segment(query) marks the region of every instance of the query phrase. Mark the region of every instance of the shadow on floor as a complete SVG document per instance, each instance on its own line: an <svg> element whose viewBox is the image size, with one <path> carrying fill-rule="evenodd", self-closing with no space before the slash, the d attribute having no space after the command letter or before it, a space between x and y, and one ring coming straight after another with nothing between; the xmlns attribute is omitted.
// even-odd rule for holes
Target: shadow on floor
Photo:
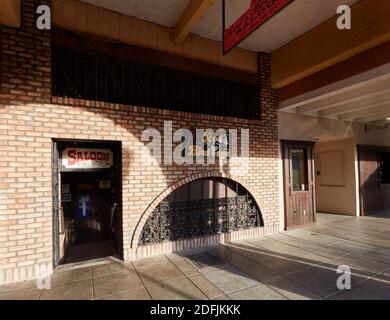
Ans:
<svg viewBox="0 0 390 320"><path fill-rule="evenodd" d="M70 246L65 257L64 262L65 264L78 262L96 259L106 257L112 256L116 257L116 252L115 248L114 241L100 241L96 242L91 242L83 244L75 245Z"/></svg>
<svg viewBox="0 0 390 320"><path fill-rule="evenodd" d="M158 300L193 299L199 300L206 299L294 299L390 299L390 240L382 239L381 235L390 230L390 225L372 217L362 218L344 217L340 219L329 216L322 220L328 222L315 226L294 230L274 236L254 238L225 244L185 253L171 254L124 263L113 259L108 259L85 266L81 265L55 272L51 278L52 290L38 290L34 281L0 287L0 299L71 299L75 300L88 299L154 299ZM352 290L339 290L336 284L340 275L336 271L341 264L350 267Z"/></svg>

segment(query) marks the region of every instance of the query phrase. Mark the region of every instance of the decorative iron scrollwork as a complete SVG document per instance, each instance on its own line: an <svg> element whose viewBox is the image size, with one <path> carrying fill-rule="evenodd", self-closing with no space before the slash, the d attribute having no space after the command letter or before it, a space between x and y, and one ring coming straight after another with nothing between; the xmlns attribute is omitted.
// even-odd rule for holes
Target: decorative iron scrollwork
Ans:
<svg viewBox="0 0 390 320"><path fill-rule="evenodd" d="M144 245L195 237L200 237L214 234L223 233L257 227L261 225L261 220L260 211L249 196L238 196L231 198L207 199L176 202L164 201L159 204L148 219L144 227L141 235L140 244Z"/></svg>

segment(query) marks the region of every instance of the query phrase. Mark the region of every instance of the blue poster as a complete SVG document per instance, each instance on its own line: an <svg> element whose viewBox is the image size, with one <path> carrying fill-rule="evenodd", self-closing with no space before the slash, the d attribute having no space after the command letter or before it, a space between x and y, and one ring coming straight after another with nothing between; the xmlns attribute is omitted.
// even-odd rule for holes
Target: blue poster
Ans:
<svg viewBox="0 0 390 320"><path fill-rule="evenodd" d="M76 212L77 218L81 220L84 219L91 219L92 217L92 207L93 209L92 202L92 197L91 193L86 195L77 195Z"/></svg>

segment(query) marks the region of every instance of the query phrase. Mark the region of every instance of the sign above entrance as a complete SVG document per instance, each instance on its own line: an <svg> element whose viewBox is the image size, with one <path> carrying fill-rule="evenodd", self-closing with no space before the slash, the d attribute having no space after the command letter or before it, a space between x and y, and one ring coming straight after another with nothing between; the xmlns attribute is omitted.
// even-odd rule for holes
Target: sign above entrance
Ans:
<svg viewBox="0 0 390 320"><path fill-rule="evenodd" d="M242 41L269 19L289 4L295 0L251 0L250 7L242 16L229 27L225 29L225 0L223 0L223 53L226 54L235 47Z"/></svg>
<svg viewBox="0 0 390 320"><path fill-rule="evenodd" d="M113 152L108 149L100 149L78 148L65 148L62 152L62 167L65 169L107 169L113 167Z"/></svg>

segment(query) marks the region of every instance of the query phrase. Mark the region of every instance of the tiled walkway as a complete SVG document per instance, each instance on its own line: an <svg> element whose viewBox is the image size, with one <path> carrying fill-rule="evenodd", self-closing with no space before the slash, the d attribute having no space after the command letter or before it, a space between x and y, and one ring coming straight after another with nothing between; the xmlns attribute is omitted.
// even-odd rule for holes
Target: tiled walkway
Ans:
<svg viewBox="0 0 390 320"><path fill-rule="evenodd" d="M201 299L390 299L390 213L383 213L371 217L357 218L322 214L318 216L319 223L311 227L290 231L276 236L250 239L209 248L200 252L183 255L173 254L136 261L131 264L126 264L109 259L87 266L70 268L66 266L55 272L51 279L51 289L38 290L34 281L0 287L0 299ZM352 271L352 289L347 291L339 291L336 286L338 275L335 270L341 265L348 265Z"/></svg>

